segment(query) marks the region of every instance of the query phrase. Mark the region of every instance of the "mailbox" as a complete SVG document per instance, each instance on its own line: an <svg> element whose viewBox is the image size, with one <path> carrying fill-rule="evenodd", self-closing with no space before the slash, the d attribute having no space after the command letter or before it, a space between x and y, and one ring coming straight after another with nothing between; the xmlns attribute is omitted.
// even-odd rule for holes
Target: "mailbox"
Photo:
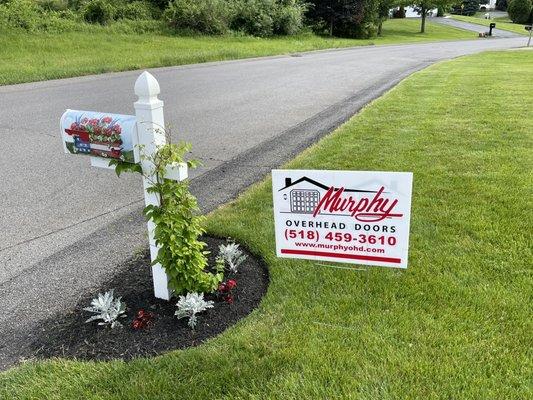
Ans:
<svg viewBox="0 0 533 400"><path fill-rule="evenodd" d="M496 27L496 23L490 23L489 28L489 36L492 36L492 30Z"/></svg>
<svg viewBox="0 0 533 400"><path fill-rule="evenodd" d="M131 115L123 115L88 111L66 110L61 119L61 135L65 153L90 156L111 159L119 159L126 162L135 163L140 162L138 146L136 117Z"/></svg>

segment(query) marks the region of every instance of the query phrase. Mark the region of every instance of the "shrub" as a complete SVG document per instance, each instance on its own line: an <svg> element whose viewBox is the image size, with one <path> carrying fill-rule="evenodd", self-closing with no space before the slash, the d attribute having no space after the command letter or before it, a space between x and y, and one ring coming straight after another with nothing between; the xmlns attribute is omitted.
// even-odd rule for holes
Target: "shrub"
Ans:
<svg viewBox="0 0 533 400"><path fill-rule="evenodd" d="M283 35L293 35L298 33L302 30L304 23L303 23L306 6L297 0L285 0L287 1L282 1L278 8L274 18L274 34Z"/></svg>
<svg viewBox="0 0 533 400"><path fill-rule="evenodd" d="M68 1L66 0L38 0L38 4L43 10L48 11L64 11L68 9Z"/></svg>
<svg viewBox="0 0 533 400"><path fill-rule="evenodd" d="M243 0L236 2L233 12L234 12L231 24L231 28L236 31L241 31L251 35L263 37L272 35L274 30L274 16L276 4L274 0Z"/></svg>
<svg viewBox="0 0 533 400"><path fill-rule="evenodd" d="M34 1L28 0L10 0L0 6L0 25L12 28L19 28L30 31L33 31L37 29L41 16L41 10Z"/></svg>
<svg viewBox="0 0 533 400"><path fill-rule="evenodd" d="M41 0L37 1L27 0L0 0L0 27L11 29L21 29L31 32L41 31L58 33L70 31L85 31L90 32L97 28L85 22L104 24L105 25L114 20L119 20L105 27L111 32L122 33L169 33L167 26L161 21L152 18L161 12L148 2L137 0L129 3L124 0L113 3L108 0L92 0L83 4L78 12L74 8L75 2L69 1L70 8L62 9L64 4L67 4L66 0Z"/></svg>
<svg viewBox="0 0 533 400"><path fill-rule="evenodd" d="M119 4L114 13L114 18L117 19L142 20L149 20L153 18L156 13L156 11L153 6L149 3L144 1L132 1L134 2Z"/></svg>
<svg viewBox="0 0 533 400"><path fill-rule="evenodd" d="M163 10L168 6L169 2L169 0L147 0L150 4L156 7L161 10Z"/></svg>
<svg viewBox="0 0 533 400"><path fill-rule="evenodd" d="M274 34L281 35L292 35L298 33L303 28L303 19L306 8L299 0L234 0L232 11L232 17L231 28L236 31L240 31L251 35L263 37L270 36Z"/></svg>
<svg viewBox="0 0 533 400"><path fill-rule="evenodd" d="M457 14L469 16L473 16L475 13L479 11L479 0L466 0L461 3L457 4L452 7L451 13L453 14Z"/></svg>
<svg viewBox="0 0 533 400"><path fill-rule="evenodd" d="M107 24L112 21L114 17L115 9L111 4L104 0L89 0L83 7L81 11L84 19L88 22L93 23L98 23L103 25Z"/></svg>
<svg viewBox="0 0 533 400"><path fill-rule="evenodd" d="M507 9L510 19L515 23L526 24L531 20L532 4L531 0L511 0L508 5L508 9Z"/></svg>
<svg viewBox="0 0 533 400"><path fill-rule="evenodd" d="M72 31L77 31L85 29L84 23L80 24L79 16L73 12L69 10L62 12L49 12L42 15L36 27L36 30L57 33Z"/></svg>
<svg viewBox="0 0 533 400"><path fill-rule="evenodd" d="M479 6L480 4L478 0L466 0L461 3L465 6L462 10L462 15L472 16L476 14L475 13L479 11Z"/></svg>
<svg viewBox="0 0 533 400"><path fill-rule="evenodd" d="M496 7L495 5L496 10L504 11L508 11L507 10L508 3L507 0L497 0L496 3Z"/></svg>
<svg viewBox="0 0 533 400"><path fill-rule="evenodd" d="M307 16L312 21L321 29L325 28L332 35L341 37L358 38L367 38L372 36L376 33L378 21L378 0L333 0L326 2L319 0L313 0Z"/></svg>
<svg viewBox="0 0 533 400"><path fill-rule="evenodd" d="M230 29L236 31L251 35L263 37L270 36L274 34L296 34L302 29L305 6L298 0L172 0L164 14L164 18L173 29L178 31L189 30L209 34L224 34Z"/></svg>
<svg viewBox="0 0 533 400"><path fill-rule="evenodd" d="M164 13L163 17L169 25L175 30L191 30L208 34L222 34L227 32L229 28L230 9L225 4L222 0L172 0Z"/></svg>

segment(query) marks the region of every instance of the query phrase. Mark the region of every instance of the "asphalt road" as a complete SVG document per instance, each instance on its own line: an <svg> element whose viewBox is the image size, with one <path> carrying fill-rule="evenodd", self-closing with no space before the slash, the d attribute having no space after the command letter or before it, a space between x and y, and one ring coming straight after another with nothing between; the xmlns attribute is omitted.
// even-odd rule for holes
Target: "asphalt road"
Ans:
<svg viewBox="0 0 533 400"><path fill-rule="evenodd" d="M140 212L142 205L141 183L138 177L131 175L118 179L113 172L90 167L88 158L63 154L58 129L59 118L66 108L133 114L133 85L140 72L135 71L44 82L0 87L0 208L0 369L13 364L23 352L38 321L75 304L81 293L94 290L117 271L118 265L136 251L147 246L145 226ZM193 142L194 156L204 161L204 167L193 174L192 188L204 211L210 211L228 200L346 120L368 102L377 97L408 75L435 62L486 50L506 49L525 45L525 38L513 38L357 48L307 53L297 55L156 69L150 70L161 84L167 122L173 127L174 137Z"/></svg>

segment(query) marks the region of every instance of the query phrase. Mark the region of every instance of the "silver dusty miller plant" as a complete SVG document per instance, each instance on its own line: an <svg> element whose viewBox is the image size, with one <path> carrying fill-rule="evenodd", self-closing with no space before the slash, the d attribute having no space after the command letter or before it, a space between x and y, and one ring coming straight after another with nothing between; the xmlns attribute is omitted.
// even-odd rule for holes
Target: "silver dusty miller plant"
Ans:
<svg viewBox="0 0 533 400"><path fill-rule="evenodd" d="M234 273L238 272L238 268L247 257L239 248L239 244L233 243L229 243L226 245L219 245L219 257L222 257L228 265L230 271Z"/></svg>
<svg viewBox="0 0 533 400"><path fill-rule="evenodd" d="M97 297L92 300L90 307L83 308L85 310L96 314L87 319L86 322L87 323L97 320L103 320L97 324L100 325L108 325L112 328L118 327L123 325L118 320L119 317L125 317L126 304L121 301L121 297L114 298L114 291L113 289L103 294L99 293Z"/></svg>
<svg viewBox="0 0 533 400"><path fill-rule="evenodd" d="M204 311L209 308L213 308L213 301L208 301L204 300L204 293L199 294L195 292L189 293L185 296L180 296L177 305L178 309L175 313L178 319L189 317L188 324L193 330L197 323L197 319L196 314Z"/></svg>

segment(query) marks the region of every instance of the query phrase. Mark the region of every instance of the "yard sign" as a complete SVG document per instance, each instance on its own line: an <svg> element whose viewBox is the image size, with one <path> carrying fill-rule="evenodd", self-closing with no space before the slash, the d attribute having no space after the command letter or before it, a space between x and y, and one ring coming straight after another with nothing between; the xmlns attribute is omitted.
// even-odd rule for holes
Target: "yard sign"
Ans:
<svg viewBox="0 0 533 400"><path fill-rule="evenodd" d="M404 172L376 172L309 170L272 170L276 247L278 257L296 258L399 268L407 268L412 187L412 173Z"/></svg>

